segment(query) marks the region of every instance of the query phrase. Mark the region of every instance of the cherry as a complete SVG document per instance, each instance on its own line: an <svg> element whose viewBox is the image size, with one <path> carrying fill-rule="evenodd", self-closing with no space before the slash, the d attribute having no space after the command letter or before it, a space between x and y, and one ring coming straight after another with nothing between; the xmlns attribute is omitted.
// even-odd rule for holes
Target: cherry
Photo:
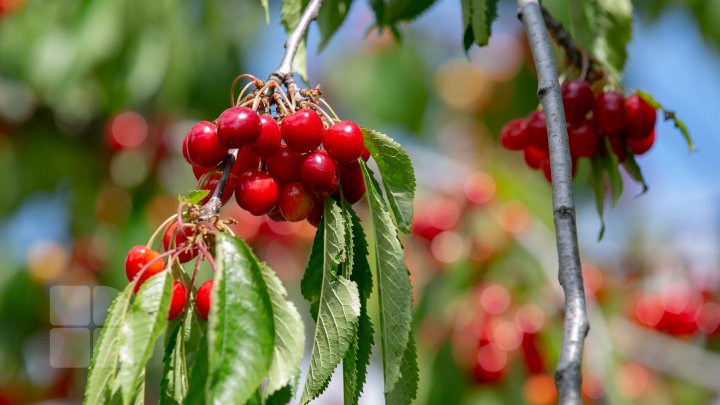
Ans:
<svg viewBox="0 0 720 405"><path fill-rule="evenodd" d="M527 132L528 144L533 146L540 151L547 152L549 149L548 145L547 130L543 111L533 111L527 119Z"/></svg>
<svg viewBox="0 0 720 405"><path fill-rule="evenodd" d="M227 154L226 148L220 143L215 125L207 121L201 121L193 126L187 134L183 144L183 154L189 163L200 167L211 168L215 166L223 160Z"/></svg>
<svg viewBox="0 0 720 405"><path fill-rule="evenodd" d="M350 204L354 204L360 200L364 195L366 191L362 170L359 164L357 162L353 167L340 166L340 186L345 200Z"/></svg>
<svg viewBox="0 0 720 405"><path fill-rule="evenodd" d="M174 222L167 229L163 237L163 242L164 250L167 251L175 247L182 247L187 242L187 238L193 234L192 229L188 226L184 226L182 232L178 232L178 223ZM181 252L178 256L179 263L185 263L197 256L197 249L192 249Z"/></svg>
<svg viewBox="0 0 720 405"><path fill-rule="evenodd" d="M511 121L504 125L500 133L500 142L501 146L509 150L522 150L528 145L527 128L527 121L522 118L518 118Z"/></svg>
<svg viewBox="0 0 720 405"><path fill-rule="evenodd" d="M611 145L612 151L618 159L618 163L623 163L627 156L627 147L625 139L623 138L621 134L609 134L607 135ZM601 146L600 150L604 157L607 152L604 142L601 140Z"/></svg>
<svg viewBox="0 0 720 405"><path fill-rule="evenodd" d="M493 343L489 343L481 346L477 353L475 363L474 361L473 375L474 381L479 384L489 384L494 383L502 379L506 372L508 361L508 357L507 352L498 345Z"/></svg>
<svg viewBox="0 0 720 405"><path fill-rule="evenodd" d="M656 131L652 130L650 134L644 138L636 139L629 137L626 138L626 142L633 154L637 155L641 155L647 152L651 148L655 141L656 135Z"/></svg>
<svg viewBox="0 0 720 405"><path fill-rule="evenodd" d="M363 145L363 147L361 155L362 159L366 162L368 161L370 157L370 153L368 149Z"/></svg>
<svg viewBox="0 0 720 405"><path fill-rule="evenodd" d="M318 228L321 222L324 210L324 200L316 199L314 202L313 208L307 218L308 222L315 227Z"/></svg>
<svg viewBox="0 0 720 405"><path fill-rule="evenodd" d="M266 160L267 171L272 176L280 183L285 183L297 180L299 171L300 164L302 160L302 155L290 148L286 145L282 144L277 152Z"/></svg>
<svg viewBox="0 0 720 405"><path fill-rule="evenodd" d="M203 190L207 190L209 191L208 195L200 202L203 204L207 203L210 199L216 188L222 175L222 171L217 171L208 177L206 181L202 187ZM221 201L223 205L231 198L234 190L236 181L233 176L229 176L221 197Z"/></svg>
<svg viewBox="0 0 720 405"><path fill-rule="evenodd" d="M643 139L649 136L654 128L657 114L655 108L637 94L633 94L625 100L625 124L624 133L628 139Z"/></svg>
<svg viewBox="0 0 720 405"><path fill-rule="evenodd" d="M527 146L524 150L524 158L526 163L530 168L535 169L539 169L541 166L544 160L548 159L548 152L541 151L533 146Z"/></svg>
<svg viewBox="0 0 720 405"><path fill-rule="evenodd" d="M341 121L336 123L326 130L324 136L322 143L329 156L341 163L349 163L357 161L362 155L364 145L362 131L353 121Z"/></svg>
<svg viewBox="0 0 720 405"><path fill-rule="evenodd" d="M291 222L297 222L307 218L313 208L314 200L312 196L305 186L298 182L293 182L282 185L279 201L279 208L284 218Z"/></svg>
<svg viewBox="0 0 720 405"><path fill-rule="evenodd" d="M281 123L281 130L282 138L290 148L300 153L309 152L317 148L323 140L324 132L324 128L322 120L316 112L307 108L303 108L285 117Z"/></svg>
<svg viewBox="0 0 720 405"><path fill-rule="evenodd" d="M207 320L210 311L211 303L211 297L214 283L213 280L209 280L204 283L198 288L195 302L195 306L197 311L199 315L202 319Z"/></svg>
<svg viewBox="0 0 720 405"><path fill-rule="evenodd" d="M585 157L591 157L596 153L598 145L598 137L594 127L591 121L586 120L578 124L568 124L568 134L570 153L574 158Z"/></svg>
<svg viewBox="0 0 720 405"><path fill-rule="evenodd" d="M242 176L246 171L251 170L257 170L260 164L260 158L251 148L247 147L243 147L238 149L238 153L235 162L231 171L231 176L238 178Z"/></svg>
<svg viewBox="0 0 720 405"><path fill-rule="evenodd" d="M579 123L583 121L589 111L593 108L594 98L592 90L590 86L585 80L579 79L572 79L563 84L561 91L566 120L571 123Z"/></svg>
<svg viewBox="0 0 720 405"><path fill-rule="evenodd" d="M173 282L171 300L169 312L168 316L168 320L172 320L176 318L184 310L187 299L187 292L185 286L180 281L174 280Z"/></svg>
<svg viewBox="0 0 720 405"><path fill-rule="evenodd" d="M280 148L281 138L280 127L273 118L268 115L260 115L261 129L260 135L251 146L250 146L253 152L262 157L270 157Z"/></svg>
<svg viewBox="0 0 720 405"><path fill-rule="evenodd" d="M220 143L227 148L235 148L255 142L260 135L262 126L260 118L256 112L246 107L231 107L223 112L219 117L217 121L217 132Z"/></svg>
<svg viewBox="0 0 720 405"><path fill-rule="evenodd" d="M159 273L164 270L164 265L162 260L158 259L159 253L145 246L138 245L131 248L126 257L125 264L125 271L127 279L132 282L142 270L143 271L135 287L134 292L137 292L142 284L148 279L154 275Z"/></svg>
<svg viewBox="0 0 720 405"><path fill-rule="evenodd" d="M326 196L331 194L337 189L338 181L337 166L326 152L322 151L318 151L305 155L300 165L300 177L302 182L315 194L319 196Z"/></svg>
<svg viewBox="0 0 720 405"><path fill-rule="evenodd" d="M594 111L594 119L596 124L601 131L610 134L616 134L623 130L625 123L625 101L624 97L620 92L602 92L595 100Z"/></svg>
<svg viewBox="0 0 720 405"><path fill-rule="evenodd" d="M279 207L277 207L267 214L268 218L276 222L285 222L287 221L280 211Z"/></svg>
<svg viewBox="0 0 720 405"><path fill-rule="evenodd" d="M240 206L256 216L264 215L270 212L277 206L279 197L279 186L277 181L267 173L259 170L249 170L244 173L237 183L237 187L235 192L237 201Z"/></svg>

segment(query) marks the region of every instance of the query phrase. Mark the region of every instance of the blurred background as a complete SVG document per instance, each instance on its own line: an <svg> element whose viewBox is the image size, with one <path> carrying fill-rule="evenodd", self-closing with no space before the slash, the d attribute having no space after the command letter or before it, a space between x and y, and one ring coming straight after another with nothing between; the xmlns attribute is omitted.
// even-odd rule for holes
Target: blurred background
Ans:
<svg viewBox="0 0 720 405"><path fill-rule="evenodd" d="M265 78L281 60L285 36L279 24L279 2L271 1L269 26L258 0L62 0L0 0L0 229L0 404L79 404L94 335L115 292L125 286L123 259L130 246L144 244L154 228L176 210L177 196L195 187L194 176L179 150L186 130L199 119L212 120L229 105L229 86L240 72ZM537 106L535 72L513 2L502 1L490 45L463 53L460 2L441 0L415 22L402 28L403 42L368 30L374 18L366 2L355 2L343 27L318 56L319 35L315 26L309 33L308 71L311 85L319 84L340 116L392 135L408 149L416 168L419 186L413 234L404 239L414 288L421 375L420 404L550 404L557 400L552 378L561 336L562 296L557 281L550 189L541 172L528 170L521 155L498 148L497 132L509 119L527 114ZM635 2L635 22L624 84L647 91L686 121L699 151L690 155L680 134L668 123L658 122L658 140L651 151L638 159L651 190L645 194L627 177L624 196L604 217L608 228L602 241L596 240L600 226L582 160L575 184L581 248L591 326L585 354L583 396L588 403L626 404L720 403L720 328L719 161L716 115L720 110L720 2L712 0L648 0ZM276 223L247 215L232 202L222 212L240 221L236 229L281 276L302 313L307 313L298 286L315 229L307 224ZM377 350L361 403L376 404L382 400L382 379ZM342 403L341 380L337 378L317 403ZM543 3L561 18L568 0L548 0ZM147 374L158 381L161 362L157 352ZM155 403L159 384L148 384L148 403Z"/></svg>

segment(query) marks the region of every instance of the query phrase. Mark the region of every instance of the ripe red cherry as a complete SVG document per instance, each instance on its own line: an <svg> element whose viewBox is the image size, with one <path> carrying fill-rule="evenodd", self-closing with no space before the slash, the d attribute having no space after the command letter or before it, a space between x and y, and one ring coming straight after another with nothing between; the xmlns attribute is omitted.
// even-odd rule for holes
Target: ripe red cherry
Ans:
<svg viewBox="0 0 720 405"><path fill-rule="evenodd" d="M275 178L278 182L283 183L291 182L297 180L299 176L299 170L302 159L302 155L290 148L286 145L282 144L279 150L273 155L265 160L268 173Z"/></svg>
<svg viewBox="0 0 720 405"><path fill-rule="evenodd" d="M338 181L337 166L327 153L323 151L319 151L305 155L300 165L300 179L308 188L313 193L319 196L326 196L331 194L337 189Z"/></svg>
<svg viewBox="0 0 720 405"><path fill-rule="evenodd" d="M241 146L253 143L260 136L261 130L261 122L257 113L249 108L243 107L231 107L223 112L218 118L217 123L217 132L220 143L227 148L237 148Z"/></svg>
<svg viewBox="0 0 720 405"><path fill-rule="evenodd" d="M210 199L215 190L222 175L222 171L217 171L208 177L205 183L202 187L203 190L207 190L209 191L208 195L200 202L203 204L207 203ZM235 188L236 180L233 176L229 176L221 197L221 201L223 205L232 197L233 192Z"/></svg>
<svg viewBox="0 0 720 405"><path fill-rule="evenodd" d="M256 216L264 215L270 212L277 206L280 192L278 182L271 176L265 172L257 170L249 170L242 175L237 184L237 187L235 192L237 201L240 206Z"/></svg>
<svg viewBox="0 0 720 405"><path fill-rule="evenodd" d="M533 111L527 119L527 132L528 144L533 146L538 150L546 152L549 151L546 124L544 114L542 111Z"/></svg>
<svg viewBox="0 0 720 405"><path fill-rule="evenodd" d="M481 384L491 384L503 379L506 373L508 361L508 356L506 351L496 344L490 343L484 345L478 350L476 360L473 369L473 378L476 383Z"/></svg>
<svg viewBox="0 0 720 405"><path fill-rule="evenodd" d="M359 164L357 163L351 167L340 167L340 185L343 196L348 203L353 204L359 201L364 195L366 191L362 170Z"/></svg>
<svg viewBox="0 0 720 405"><path fill-rule="evenodd" d="M215 169L215 167L205 168L198 166L193 165L192 168L193 173L195 177L198 181L207 173Z"/></svg>
<svg viewBox="0 0 720 405"><path fill-rule="evenodd" d="M530 168L535 169L540 169L541 165L544 160L548 159L548 153L540 150L533 146L529 146L524 149L524 158L526 163Z"/></svg>
<svg viewBox="0 0 720 405"><path fill-rule="evenodd" d="M201 167L210 168L215 166L222 161L227 154L227 149L220 143L215 125L206 121L201 121L193 126L187 134L183 144L183 153L189 163Z"/></svg>
<svg viewBox="0 0 720 405"><path fill-rule="evenodd" d="M315 227L318 228L321 222L324 209L324 200L320 199L315 199L313 207L307 218L308 223L309 223Z"/></svg>
<svg viewBox="0 0 720 405"><path fill-rule="evenodd" d="M656 132L654 129L650 134L644 138L636 139L628 137L626 138L626 142L632 152L636 155L641 155L647 152L651 148L655 141L656 136Z"/></svg>
<svg viewBox="0 0 720 405"><path fill-rule="evenodd" d="M175 280L173 282L171 300L170 307L168 315L168 320L172 320L176 318L184 310L187 299L187 292L185 286L179 281Z"/></svg>
<svg viewBox="0 0 720 405"><path fill-rule="evenodd" d="M657 114L655 108L637 94L633 94L625 100L625 122L624 133L628 139L643 139L649 136L653 130L655 125Z"/></svg>
<svg viewBox="0 0 720 405"><path fill-rule="evenodd" d="M592 90L590 86L585 80L579 79L572 79L563 84L561 91L566 120L571 123L577 123L582 122L589 111L593 108L594 98Z"/></svg>
<svg viewBox="0 0 720 405"><path fill-rule="evenodd" d="M323 142L323 146L329 155L334 159L340 163L349 163L357 161L362 155L364 145L362 131L353 121L342 121L333 125L325 131Z"/></svg>
<svg viewBox="0 0 720 405"><path fill-rule="evenodd" d="M598 137L592 122L586 120L579 124L572 124L568 125L568 133L570 153L574 158L585 157L591 157L597 152Z"/></svg>
<svg viewBox="0 0 720 405"><path fill-rule="evenodd" d="M362 159L366 162L368 161L370 157L370 153L368 149L363 145L363 149L361 155Z"/></svg>
<svg viewBox="0 0 720 405"><path fill-rule="evenodd" d="M279 208L284 218L291 222L297 222L307 218L313 208L314 201L313 197L304 185L298 182L291 182L283 185L280 193Z"/></svg>
<svg viewBox="0 0 720 405"><path fill-rule="evenodd" d="M280 211L279 207L277 207L267 214L268 218L276 222L285 222L287 221Z"/></svg>
<svg viewBox="0 0 720 405"><path fill-rule="evenodd" d="M246 171L251 170L257 170L260 164L260 157L255 153L248 147L243 147L238 149L238 153L234 164L231 172L231 176L238 178L242 176Z"/></svg>
<svg viewBox="0 0 720 405"><path fill-rule="evenodd" d="M261 128L260 135L250 147L257 155L264 157L270 157L280 148L281 138L280 127L273 118L268 115L260 115Z"/></svg>
<svg viewBox="0 0 720 405"><path fill-rule="evenodd" d="M603 92L595 99L594 110L594 120L599 129L603 132L610 134L616 134L623 130L625 123L625 100L623 94L616 92Z"/></svg>
<svg viewBox="0 0 720 405"><path fill-rule="evenodd" d="M500 142L501 146L509 150L522 150L528 145L527 128L527 121L522 118L518 118L511 121L504 125L500 133Z"/></svg>
<svg viewBox="0 0 720 405"><path fill-rule="evenodd" d="M174 222L167 229L163 237L163 242L164 250L167 251L175 247L181 247L187 242L187 238L192 235L192 229L188 226L184 226L182 231L178 231L178 223ZM178 255L178 259L180 263L185 263L197 256L197 249L190 249Z"/></svg>
<svg viewBox="0 0 720 405"><path fill-rule="evenodd" d="M295 151L300 153L309 152L317 148L323 140L324 132L324 128L322 120L316 112L307 108L303 108L285 117L281 123L281 132L282 138L289 147Z"/></svg>
<svg viewBox="0 0 720 405"><path fill-rule="evenodd" d="M608 134L607 136L610 142L613 154L618 158L619 163L623 163L627 156L627 146L626 141L622 135L623 134ZM601 138L598 150L599 150L602 156L606 156L607 150L604 140Z"/></svg>
<svg viewBox="0 0 720 405"><path fill-rule="evenodd" d="M140 277L133 291L137 292L142 284L148 279L154 275L159 273L164 270L163 260L158 259L159 253L145 246L138 245L131 248L126 257L125 264L125 270L128 281L133 281L136 277ZM141 275L137 274L143 271Z"/></svg>
<svg viewBox="0 0 720 405"><path fill-rule="evenodd" d="M202 284L198 289L196 298L195 302L195 306L198 313L202 319L207 320L209 313L211 305L211 298L213 287L213 280L209 280Z"/></svg>

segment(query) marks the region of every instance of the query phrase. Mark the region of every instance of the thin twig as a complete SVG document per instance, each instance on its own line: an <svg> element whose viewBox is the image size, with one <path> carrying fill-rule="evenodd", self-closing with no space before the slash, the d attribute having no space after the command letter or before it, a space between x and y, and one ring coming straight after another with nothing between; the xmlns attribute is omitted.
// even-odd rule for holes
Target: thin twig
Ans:
<svg viewBox="0 0 720 405"><path fill-rule="evenodd" d="M230 150L223 163L223 171L210 200L201 207L199 219L206 221L217 215L222 205L222 197L225 187L228 182L231 172L237 156L238 150L236 149Z"/></svg>
<svg viewBox="0 0 720 405"><path fill-rule="evenodd" d="M538 96L543 105L547 124L551 166L554 219L559 265L558 277L565 296L565 319L560 359L555 374L560 404L581 404L581 369L584 341L589 329L582 275L580 264L572 186L571 166L566 125L556 68L542 10L537 0L518 0L518 16L525 25L538 76Z"/></svg>

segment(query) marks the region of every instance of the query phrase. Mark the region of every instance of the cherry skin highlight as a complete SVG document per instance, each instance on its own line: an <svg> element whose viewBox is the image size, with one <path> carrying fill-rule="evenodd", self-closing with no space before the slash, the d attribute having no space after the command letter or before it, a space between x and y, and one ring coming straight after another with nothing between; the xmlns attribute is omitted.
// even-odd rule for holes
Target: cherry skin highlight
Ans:
<svg viewBox="0 0 720 405"><path fill-rule="evenodd" d="M571 123L579 123L583 121L588 113L593 108L594 98L592 90L590 86L585 80L579 79L572 79L563 84L561 91L566 120Z"/></svg>
<svg viewBox="0 0 720 405"><path fill-rule="evenodd" d="M182 313L185 307L187 299L187 292L185 286L180 282L174 279L173 283L170 307L168 315L168 320L172 320L178 317L179 314Z"/></svg>
<svg viewBox="0 0 720 405"><path fill-rule="evenodd" d="M192 231L189 226L184 226L182 231L178 231L178 223L174 222L167 229L163 237L163 242L164 250L167 251L173 248L182 246L187 242L187 238L192 235ZM198 255L197 249L192 249L183 252L178 255L178 260L180 263L184 263L188 262Z"/></svg>
<svg viewBox="0 0 720 405"><path fill-rule="evenodd" d="M140 277L133 292L137 292L142 284L148 279L154 275L159 273L164 270L164 265L163 260L158 259L159 253L145 246L140 245L132 247L126 256L125 265L125 271L128 281L132 282L136 277ZM143 271L141 275L137 274Z"/></svg>
<svg viewBox="0 0 720 405"><path fill-rule="evenodd" d="M324 128L322 120L316 112L307 108L303 108L285 117L280 125L282 138L288 146L295 151L301 153L309 152L315 149L322 143L324 134Z"/></svg>
<svg viewBox="0 0 720 405"><path fill-rule="evenodd" d="M249 170L239 179L235 193L237 201L240 206L256 216L265 215L274 209L278 203L280 190L278 182L271 176L268 173L257 170Z"/></svg>
<svg viewBox="0 0 720 405"><path fill-rule="evenodd" d="M323 146L330 157L341 163L349 163L357 161L361 156L364 148L362 131L353 121L342 121L333 125L325 131L323 142Z"/></svg>
<svg viewBox="0 0 720 405"><path fill-rule="evenodd" d="M280 127L274 119L268 115L260 115L261 129L259 136L250 147L254 153L262 157L269 157L276 153L280 147L281 139Z"/></svg>
<svg viewBox="0 0 720 405"><path fill-rule="evenodd" d="M311 194L304 185L298 182L291 182L283 185L280 193L279 206L280 211L285 219L291 222L296 222L301 221L307 218L313 208L314 200Z"/></svg>
<svg viewBox="0 0 720 405"><path fill-rule="evenodd" d="M527 121L522 118L517 118L504 125L500 133L500 145L506 149L514 151L521 150L528 146L527 125Z"/></svg>
<svg viewBox="0 0 720 405"><path fill-rule="evenodd" d="M231 107L223 112L218 118L217 123L217 132L220 143L227 148L231 149L250 144L256 141L260 135L261 131L261 123L260 118L256 112L246 107Z"/></svg>
<svg viewBox="0 0 720 405"><path fill-rule="evenodd" d="M304 185L306 185L311 192L319 196L327 196L333 193L337 189L338 181L337 166L327 153L323 151L319 151L305 155L300 165L300 178Z"/></svg>
<svg viewBox="0 0 720 405"><path fill-rule="evenodd" d="M201 121L193 126L187 134L183 144L183 153L187 160L190 164L206 168L210 168L214 167L224 159L227 154L227 149L220 143L215 125L206 121Z"/></svg>
<svg viewBox="0 0 720 405"><path fill-rule="evenodd" d="M202 319L207 320L209 315L211 304L211 297L214 283L213 280L209 280L204 283L198 288L195 302L195 306L197 311L199 315Z"/></svg>
<svg viewBox="0 0 720 405"><path fill-rule="evenodd" d="M288 147L287 145L283 144L275 154L265 160L268 173L276 179L280 183L285 183L295 181L298 179L299 175L300 164L303 158L301 154Z"/></svg>

